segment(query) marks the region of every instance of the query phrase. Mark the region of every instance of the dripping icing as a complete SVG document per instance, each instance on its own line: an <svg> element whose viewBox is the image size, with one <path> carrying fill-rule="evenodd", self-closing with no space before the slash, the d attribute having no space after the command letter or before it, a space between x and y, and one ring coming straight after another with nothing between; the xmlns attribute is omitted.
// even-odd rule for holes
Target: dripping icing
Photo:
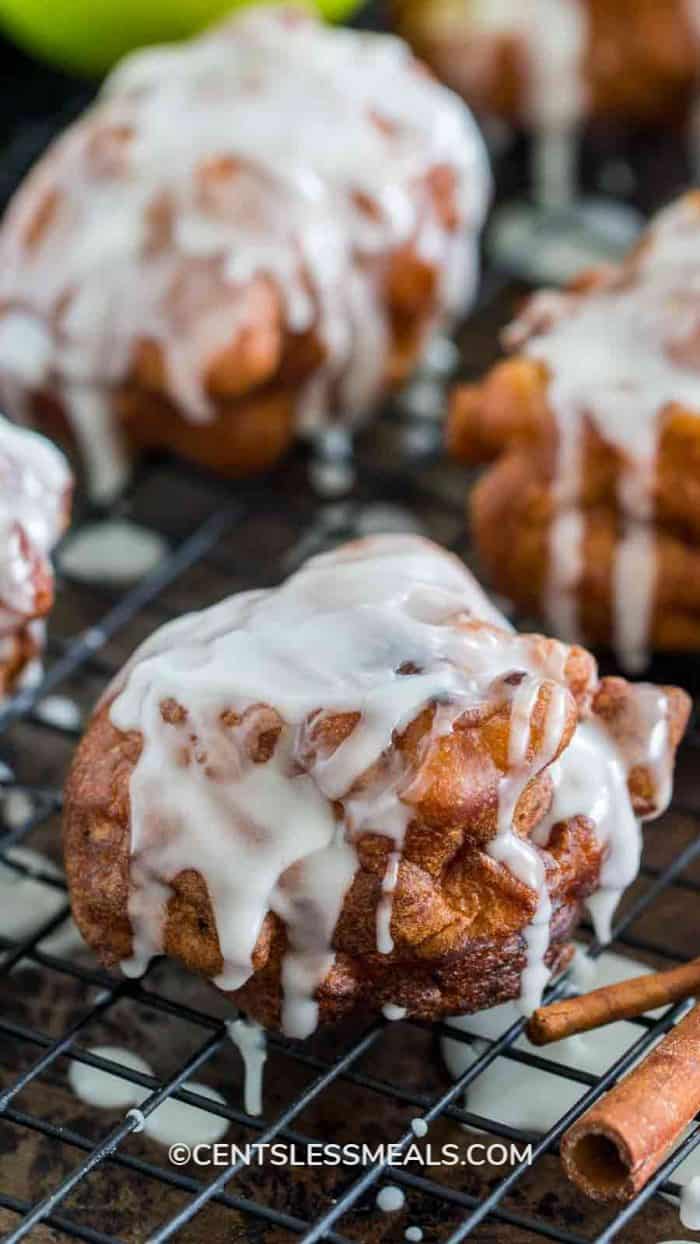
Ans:
<svg viewBox="0 0 700 1244"><path fill-rule="evenodd" d="M63 887L51 885L50 880L59 881L64 875L49 858L27 847L13 847L0 857L0 910L2 914L2 937L9 942L19 944L37 932L59 914L67 903ZM67 914L66 919L39 940L38 947L42 952L62 958L69 958L85 947L76 925ZM22 812L20 824L28 819L34 805L18 801L17 813ZM33 966L32 958L24 957L15 966L15 971L22 971ZM5 804L15 796L20 796L23 792L11 791L2 797ZM5 821L13 825L6 805L3 809Z"/></svg>
<svg viewBox="0 0 700 1244"><path fill-rule="evenodd" d="M563 207L571 202L575 183L576 131L585 109L586 93L582 69L587 37L586 5L582 0L531 0L530 13L527 5L521 5L525 21L529 85L526 112L535 132L534 169L535 195L540 202L549 207Z"/></svg>
<svg viewBox="0 0 700 1244"><path fill-rule="evenodd" d="M634 1044L640 1032L633 1023L621 1022L547 1046L546 1057L553 1065L552 1072L499 1057L467 1088L468 1109L474 1114L529 1133L547 1133L586 1092L584 1086L556 1072L557 1064L600 1076ZM497 1041L518 1019L517 1009L511 1002L477 1014L449 1019L448 1024L477 1038L475 1047L445 1037L440 1044L448 1071L456 1080L466 1071L485 1047L484 1042ZM589 981L588 988L600 987L647 973L651 970L645 964L605 951L594 964L595 980ZM516 1040L515 1049L530 1054L536 1053L536 1049L523 1034Z"/></svg>
<svg viewBox="0 0 700 1244"><path fill-rule="evenodd" d="M588 102L583 70L588 37L586 0L480 0L470 5L469 24L475 36L474 47L484 58L489 56L489 41L503 39L515 40L521 51L525 81L524 115L534 133L533 172L535 197L546 206L560 207L571 202L575 171L576 133ZM445 37L449 37L449 22L445 22Z"/></svg>
<svg viewBox="0 0 700 1244"><path fill-rule="evenodd" d="M210 364L256 317L270 277L280 297L282 317L294 335L316 328L326 354L300 398L297 421L307 430L334 417L352 421L367 410L383 387L389 327L376 259L409 243L444 275L435 312L435 329L465 311L474 292L477 236L490 190L484 145L465 105L417 68L406 45L395 37L329 28L302 11L266 6L234 17L185 44L141 50L123 61L109 77L95 106L62 137L13 201L0 241L0 296L7 311L0 323L0 369L6 402L55 382L60 389L98 499L109 499L124 481L127 453L109 395L128 380L140 342L156 342L162 349L166 390L184 418L197 424L214 418L205 382ZM456 180L455 223L442 220L427 185L435 169L451 168ZM202 315L203 290L211 310Z"/></svg>
<svg viewBox="0 0 700 1244"><path fill-rule="evenodd" d="M93 1107L113 1110L128 1106L127 1115L135 1120L135 1130L166 1146L184 1142L193 1147L197 1144L212 1144L223 1138L229 1127L229 1120L206 1109L169 1097L147 1115L139 1108L154 1091L139 1085L113 1072L76 1061L71 1061L68 1073L69 1082L74 1093L80 1100ZM90 1054L123 1066L144 1076L153 1077L153 1069L141 1056L125 1048L110 1046L100 1046L89 1049ZM182 1083L183 1090L203 1096L217 1105L226 1106L225 1098L210 1086L192 1081Z"/></svg>
<svg viewBox="0 0 700 1244"><path fill-rule="evenodd" d="M0 548L0 639L16 631L23 618L32 618L39 605L36 583L37 574L42 571L42 579L51 575L48 556L61 535L65 522L71 479L66 461L57 449L42 436L14 425L0 415Z"/></svg>
<svg viewBox="0 0 700 1244"><path fill-rule="evenodd" d="M547 1047L546 1058L552 1069L531 1066L499 1057L471 1083L466 1093L465 1107L474 1114L520 1131L537 1134L549 1132L585 1093L584 1087L556 1069L568 1067L600 1077L638 1040L639 1030L632 1022L619 1022L556 1042ZM474 1037L474 1046L444 1037L441 1046L448 1072L457 1080L470 1068L489 1043L497 1041L518 1019L515 1005L508 1003L474 1015L452 1018L447 1024ZM606 951L593 960L578 945L576 955L578 980L572 979L576 992L585 992L650 973L649 965ZM699 1193L698 1152L693 1152L675 1169L674 1179L683 1189L683 1200L691 1207L695 1198L687 1186L695 1182ZM524 1034L517 1039L514 1048L526 1054L536 1054L537 1050ZM657 1019L663 1014L663 1008L650 1013L650 1018Z"/></svg>
<svg viewBox="0 0 700 1244"><path fill-rule="evenodd" d="M676 403L697 414L700 410L700 371L696 359L694 302L687 291L700 235L696 204L687 198L660 215L642 246L597 290L553 298L548 292L536 297L510 339L515 343L524 340L526 353L546 366L549 377L549 401L556 420L558 456L553 486L555 516L551 524L548 581L544 603L551 628L569 640L578 634L585 519L581 501L586 435L590 426L618 455L617 507L621 519L612 572L614 640L621 663L635 672L647 664L655 601L655 482L660 430L665 409ZM537 325L539 306L548 328L542 333Z"/></svg>
<svg viewBox="0 0 700 1244"><path fill-rule="evenodd" d="M209 890L223 963L216 983L225 990L238 990L251 975L253 951L268 911L276 914L286 925L287 947L282 969L282 1027L288 1036L307 1037L317 1025L317 988L332 969L334 928L358 867L356 844L367 831L387 839L387 859L398 860L377 907L400 885L400 859L413 801L420 799L421 771L435 744L468 709L507 705L511 723L507 772L499 778L496 832L486 851L537 894L536 916L525 934L527 961L523 979L523 1005L533 1007L548 976L543 959L549 941L549 896L541 851L555 822L570 814L592 815L607 852L601 884L616 894L632 877L639 850L639 833L626 786L627 764L646 762L645 741L652 720L652 759L661 774L668 759L660 702L645 698L644 719L628 762L599 722L581 722L569 747L555 764L574 703L562 677L568 652L564 645L515 634L457 559L415 535L372 537L314 558L276 590L243 593L205 611L170 623L145 643L111 689L111 718L118 730L139 730L144 744L130 780L131 860L129 908L134 953L124 970L143 971L151 956L163 950L163 927L172 878L190 867L201 874ZM513 830L518 801L531 779L548 765L553 771L556 791L542 841L524 839ZM391 743L430 705L433 725L412 768ZM360 715L345 738L329 751L322 741L325 718L340 714ZM588 748L597 764L594 781L578 763ZM537 705L544 712L536 746L531 721ZM378 950L390 926L390 912L378 922Z"/></svg>
<svg viewBox="0 0 700 1244"><path fill-rule="evenodd" d="M240 1018L226 1024L229 1036L241 1055L244 1067L244 1106L246 1113L252 1116L260 1116L263 1110L263 1071L267 1056L267 1045L265 1030L255 1022Z"/></svg>

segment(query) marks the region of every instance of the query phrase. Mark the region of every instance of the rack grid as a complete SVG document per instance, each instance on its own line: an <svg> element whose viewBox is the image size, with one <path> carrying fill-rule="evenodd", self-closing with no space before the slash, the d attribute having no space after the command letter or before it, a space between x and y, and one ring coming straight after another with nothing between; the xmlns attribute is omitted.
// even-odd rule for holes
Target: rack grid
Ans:
<svg viewBox="0 0 700 1244"><path fill-rule="evenodd" d="M431 1127L441 1120L527 1143L531 1135L470 1113L463 1103L466 1089L499 1057L516 1060L580 1083L583 1097L548 1134L535 1140L533 1172L570 1123L670 1027L683 1009L677 1006L656 1021L639 1020L636 1043L601 1078L513 1048L522 1028L520 1022L489 1043L459 1080L424 1090L413 1068L408 1082L362 1069L367 1057L401 1030L425 1038L428 1026L405 1020L394 1026L383 1021L302 1044L271 1036L272 1062L296 1063L312 1077L282 1108L253 1120L234 1104L221 1106L183 1085L227 1047L226 1029L210 995L201 991L196 1007L178 1000L182 985L173 968L166 971L172 992L151 987L154 968L138 983L110 975L84 959L51 953L41 944L68 920L67 901L18 944L5 943L0 973L4 981L0 1033L4 1087L0 1095L0 1119L75 1151L77 1162L33 1197L19 1196L3 1182L0 1204L13 1213L7 1241L24 1239L40 1221L69 1237L102 1242L131 1238L73 1220L64 1207L77 1185L105 1162L124 1169L133 1180L150 1180L184 1194L183 1204L149 1226L149 1240L163 1242L193 1223L191 1239L204 1238L205 1220L195 1226L211 1201L255 1225L255 1233L232 1238L257 1239L259 1228L280 1227L303 1241L352 1239L375 1217L387 1229L391 1219L372 1208L377 1187L389 1180L422 1206L433 1200L427 1239L490 1239L481 1226L495 1221L510 1230L513 1239L544 1238L579 1244L612 1240L648 1202L679 1191L671 1179L676 1165L700 1140L697 1126L642 1194L618 1214L593 1214L594 1232L517 1208L510 1195L531 1169L523 1163L477 1194L410 1169L374 1165L358 1174L344 1172L332 1197L320 1195L313 1214L294 1213L237 1191L240 1163L208 1179L123 1150L138 1125L138 1116L125 1114L107 1128L97 1110L96 1135L54 1120L44 1110L21 1108L21 1099L48 1079L54 1087L69 1059L107 1070L147 1092L139 1108L146 1116L170 1096L227 1118L241 1132L265 1144L277 1136L302 1148L315 1138L298 1122L311 1106L351 1085L371 1095L375 1117L386 1101L420 1113ZM66 692L84 711L131 650L133 629L147 630L194 603L209 603L223 579L232 587L277 581L309 552L379 525L419 525L467 556L461 506L430 486L445 473L433 458L410 459L410 469L385 471L362 460L373 453L377 430L361 439L357 484L346 498L322 500L300 487L309 464L300 453L265 485L230 485L163 458L144 466L116 510L156 528L171 541L171 550L149 576L122 596L61 578L44 680L0 707L0 753L9 770L2 784L6 807L13 791L30 800L26 815L0 838L0 860L19 874L37 876L33 858L26 862L15 848L56 839L61 777L80 729L45 710L51 696ZM636 930L670 892L696 903L700 881L692 866L700 856L699 809L682 795L665 821L648 832L652 845L665 834L685 843L667 859L646 861L639 884L615 929L616 944L652 960L673 961L694 950ZM146 1076L113 1059L89 1053L89 1030L103 1027L112 1009L143 1005L158 1016L197 1028L199 1040L165 1078ZM12 1007L29 962L40 994L43 974L56 974L92 995L57 1033L22 1019ZM682 753L680 788L697 763L699 736L692 731ZM387 1139L405 1148L415 1140L408 1118L401 1118ZM383 420L391 441L404 440L412 422L392 415ZM63 638L57 624L87 613L87 625ZM45 868L37 878L55 891L63 882ZM179 537L197 505L200 519L190 534ZM432 1031L469 1040L443 1024ZM367 1121L358 1118L357 1140Z"/></svg>
<svg viewBox="0 0 700 1244"><path fill-rule="evenodd" d="M438 458L434 414L403 399L357 439L355 483L341 496L321 495L309 486L309 454L301 450L264 481L235 485L163 456L145 461L110 512L159 532L169 550L151 574L123 593L70 578L60 571L44 679L0 707L0 789L5 826L0 832L0 867L45 887L55 898L49 915L18 942L3 940L0 910L0 1231L7 1242L84 1240L96 1244L227 1239L265 1244L401 1240L408 1225L421 1226L426 1242L508 1244L550 1240L571 1244L651 1244L678 1234L676 1168L700 1143L698 1122L642 1192L621 1210L591 1206L566 1184L555 1153L564 1130L676 1022L684 1006L635 1022L636 1041L600 1076L515 1047L523 1022L480 1044L467 1070L455 1082L447 1077L435 1043L442 1036L469 1043L470 1035L441 1023L353 1021L301 1043L270 1035L264 1115L254 1119L241 1108L241 1067L226 1034L224 1001L208 986L160 960L137 982L103 971L87 953L54 941L70 926L63 876L57 870L62 782L81 727L56 710L56 695L78 707L83 723L99 693L144 635L183 610L205 606L229 591L276 582L312 553L373 529L418 527L474 564L462 512L468 475ZM430 1127L426 1140L465 1142L465 1129L533 1146L533 1163L480 1171L371 1165L361 1170L253 1169L237 1163L214 1172L169 1164L163 1148L139 1134L139 1113L83 1107L66 1080L70 1065L96 1067L135 1087L144 1117L171 1098L229 1121L229 1143L285 1141L301 1154L318 1139L384 1142L405 1149L416 1141L409 1122L418 1113ZM621 907L613 946L658 967L697 953L697 905L700 888L700 735L694 722L680 753L676 799L670 812L648 832L641 876ZM580 1085L581 1099L544 1135L534 1135L471 1112L464 1094L500 1058ZM505 279L488 272L480 301L460 341L463 372L479 372L494 349L493 326L503 323L515 292ZM6 150L0 189L3 199L58 123L54 120L19 130ZM156 1064L158 1074L147 1074L92 1048L135 1045ZM652 671L654 678L679 680L698 694L698 667L669 660ZM386 1182L401 1187L407 1202L400 1214L383 1214L375 1207L376 1192ZM191 1083L194 1075L223 1092L224 1105ZM74 518L73 533L96 516L84 505ZM568 987L565 979L549 990L552 998ZM26 848L46 853L43 865Z"/></svg>

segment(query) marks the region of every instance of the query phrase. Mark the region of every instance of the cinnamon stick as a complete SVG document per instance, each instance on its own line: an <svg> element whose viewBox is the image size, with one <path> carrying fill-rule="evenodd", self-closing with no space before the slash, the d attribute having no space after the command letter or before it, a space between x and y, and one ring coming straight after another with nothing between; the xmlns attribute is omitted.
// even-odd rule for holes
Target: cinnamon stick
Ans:
<svg viewBox="0 0 700 1244"><path fill-rule="evenodd" d="M565 999L536 1010L529 1020L526 1031L529 1039L533 1044L540 1046L619 1021L639 1016L649 1011L700 995L700 959L696 959L680 967L623 981L597 989L578 997Z"/></svg>
<svg viewBox="0 0 700 1244"><path fill-rule="evenodd" d="M626 1201L633 1197L656 1171L700 1109L700 1006L696 1006L680 1024L672 1030L648 1057L576 1122L562 1138L561 1154L567 1176L590 1197L599 1201Z"/></svg>

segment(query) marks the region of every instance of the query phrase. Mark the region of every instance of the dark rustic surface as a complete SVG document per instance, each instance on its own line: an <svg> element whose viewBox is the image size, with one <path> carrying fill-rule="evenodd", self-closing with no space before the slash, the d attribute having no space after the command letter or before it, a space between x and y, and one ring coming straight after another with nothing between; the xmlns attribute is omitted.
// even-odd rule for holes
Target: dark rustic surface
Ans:
<svg viewBox="0 0 700 1244"><path fill-rule="evenodd" d="M291 1110L283 1135L303 1140L391 1142L405 1134L411 1118L443 1100L452 1087L439 1059L436 1032L411 1023L346 1026L299 1045L274 1037L266 1072L265 1119L253 1122L242 1113L242 1066L222 1027L223 1004L214 989L161 961L140 984L105 975L85 950L58 960L30 942L18 949L3 941L0 915L0 1028L0 1232L11 1237L28 1211L93 1159L95 1164L53 1207L48 1221L30 1228L31 1241L144 1241L176 1215L217 1172L169 1166L164 1148L124 1126L124 1111L92 1110L76 1099L67 1082L68 1061L101 1044L141 1051L155 1070L154 1090L189 1077L217 1088L226 1098L230 1143L251 1140ZM397 403L357 441L357 482L344 496L321 496L309 484L309 456L302 450L273 476L246 486L226 484L162 458L145 464L117 510L167 536L173 555L138 599L60 579L56 609L51 622L47 689L71 698L86 716L108 678L151 630L172 615L212 603L233 590L276 582L310 554L359 533L413 526L473 560L463 515L468 476L437 453L439 423L430 411L419 416L406 401ZM660 967L698 953L700 742L694 732L682 752L674 810L647 831L643 872L622 906L618 950ZM182 1241L246 1241L276 1244L299 1238L353 1187L359 1173L340 1168L244 1170L175 1233ZM350 1206L334 1226L339 1238L399 1243L408 1224L421 1226L427 1244L444 1240L503 1183L503 1170L431 1168L389 1174L406 1192L406 1209L388 1216L375 1209L376 1184ZM554 1136L533 1169L523 1174L468 1236L481 1244L531 1244L544 1239L584 1242L607 1238L616 1213L590 1204L565 1182L559 1167ZM32 813L0 832L0 854L19 841L60 861L59 794L75 741L74 735L41 722L31 701L18 716L0 710L0 758L14 773L8 785L29 787ZM59 99L69 114L83 94L54 75L38 75L36 92L28 63L19 62L9 80L24 92L14 127L6 115L0 126L8 145L0 169L0 193L4 193L53 130ZM626 137L626 158L637 174L633 197L648 211L670 196L688 176L679 138ZM460 336L463 375L478 375L498 353L497 335L522 290L488 272L479 308ZM661 1240L700 1238L680 1228L676 1205L656 1193L618 1233L623 1244L657 1244ZM503 1128L465 1114L463 1090L431 1125L428 1141L465 1143L469 1121L499 1136ZM620 159L618 136L597 135L585 153L585 180L595 185L610 158ZM698 665L669 660L653 674L698 689ZM523 153L517 146L501 167L501 187L511 191L523 181ZM104 623L110 620L100 648L87 648L83 632ZM319 1090L319 1079L344 1058L343 1069ZM649 1042L654 1034L640 1024L640 1039ZM299 1095L316 1085L302 1107ZM183 1070L201 1057L190 1077Z"/></svg>

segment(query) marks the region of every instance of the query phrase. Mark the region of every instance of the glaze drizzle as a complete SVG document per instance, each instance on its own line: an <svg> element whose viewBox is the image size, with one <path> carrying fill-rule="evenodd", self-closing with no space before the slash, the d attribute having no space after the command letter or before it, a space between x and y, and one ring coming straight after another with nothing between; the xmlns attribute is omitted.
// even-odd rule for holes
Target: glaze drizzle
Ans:
<svg viewBox="0 0 700 1244"><path fill-rule="evenodd" d="M578 638L580 585L584 567L585 512L582 504L589 430L616 454L616 506L620 519L612 576L614 644L623 665L634 673L648 664L656 594L655 519L658 454L664 415L675 404L700 418L700 372L697 349L697 295L691 281L700 261L700 224L697 201L690 195L661 214L631 257L596 288L583 294L538 294L508 335L511 342L525 344L525 353L547 366L548 400L555 419L558 446L553 488L555 512L550 531L549 574L544 603L550 627L569 642Z"/></svg>
<svg viewBox="0 0 700 1244"><path fill-rule="evenodd" d="M625 781L630 767L645 757L646 726L635 735L634 755L627 758L597 719L581 723L553 772L555 798L551 816L530 840L514 831L517 804L530 779L556 759L575 705L563 675L570 650L560 643L515 634L459 560L417 536L376 536L315 557L277 589L244 593L166 626L142 646L108 694L112 722L120 731L140 731L144 744L130 779L131 861L129 910L134 953L123 969L137 975L162 948L170 880L192 867L206 880L224 966L215 983L235 991L250 977L256 940L269 910L286 925L287 949L282 968L282 1027L289 1036L306 1037L318 1020L317 988L332 967L334 928L358 867L356 844L366 832L387 837L392 881L378 898L381 909L400 878L401 854L424 759L465 713L505 704L510 714L509 756L498 787L497 829L486 851L536 892L538 909L525 937L527 960L522 985L524 1008L536 1005L548 975L543 962L549 939L549 895L541 850L555 821L574 814L591 816L607 852L602 885L612 904L636 873L640 834ZM419 760L407 765L394 742L427 706L436 708ZM358 718L341 742L323 746L323 723L346 713ZM391 905L378 924L378 952L391 954ZM649 749L655 765L668 764L668 741L658 728ZM532 723L536 708L545 718L535 746Z"/></svg>
<svg viewBox="0 0 700 1244"><path fill-rule="evenodd" d="M487 161L478 131L463 103L421 70L404 43L395 37L328 28L303 11L273 5L239 14L188 43L147 49L125 59L109 77L95 106L61 138L14 199L0 238L0 376L5 400L13 410L23 406L22 397L48 385L57 388L85 456L96 494L112 495L125 473L125 452L112 394L132 376L136 349L155 342L163 353L166 390L183 418L198 424L216 416L207 389L208 369L218 354L250 329L256 305L272 281L285 331L297 337L315 331L325 354L299 397L298 424L307 429L337 418L350 423L368 411L384 384L389 326L383 283L387 257L407 245L442 275L435 306L435 328L464 311L472 297L477 266L476 238L491 190ZM453 212L441 212L430 179L447 174L454 183Z"/></svg>
<svg viewBox="0 0 700 1244"><path fill-rule="evenodd" d="M0 415L0 661L13 659L17 635L25 633L30 636L33 650L40 651L44 640L42 616L47 610L53 578L49 555L61 535L66 524L72 483L68 466L62 454L46 439L30 431L16 427ZM27 664L20 679L27 684L39 676L40 666L38 658Z"/></svg>

